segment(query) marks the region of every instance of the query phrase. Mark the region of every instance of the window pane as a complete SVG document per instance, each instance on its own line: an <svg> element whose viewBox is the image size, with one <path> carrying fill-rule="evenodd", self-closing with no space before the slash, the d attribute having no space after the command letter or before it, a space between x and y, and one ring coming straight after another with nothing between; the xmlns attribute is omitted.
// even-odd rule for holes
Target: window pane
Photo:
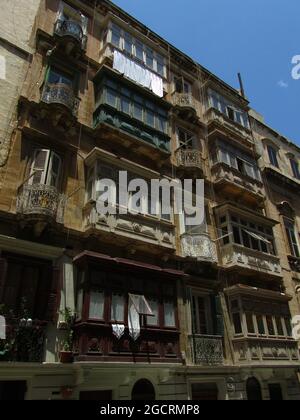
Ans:
<svg viewBox="0 0 300 420"><path fill-rule="evenodd" d="M240 231L240 230L237 226L233 226L232 228L233 230L234 242L237 244L241 244Z"/></svg>
<svg viewBox="0 0 300 420"><path fill-rule="evenodd" d="M163 78L164 76L164 58L158 54L156 55L157 59L157 71Z"/></svg>
<svg viewBox="0 0 300 420"><path fill-rule="evenodd" d="M285 318L285 322L287 333L287 334L290 338L292 335L292 331L291 322L290 318Z"/></svg>
<svg viewBox="0 0 300 420"><path fill-rule="evenodd" d="M111 320L113 321L120 322L124 322L124 310L125 306L124 295L114 294L112 295L111 310Z"/></svg>
<svg viewBox="0 0 300 420"><path fill-rule="evenodd" d="M117 26L113 25L112 30L112 44L116 46L116 47L120 47L121 32L119 28Z"/></svg>
<svg viewBox="0 0 300 420"><path fill-rule="evenodd" d="M165 133L167 132L167 122L163 117L159 116L156 117L157 125L157 129L162 132Z"/></svg>
<svg viewBox="0 0 300 420"><path fill-rule="evenodd" d="M153 69L154 59L154 55L152 50L148 48L146 50L146 62L147 66Z"/></svg>
<svg viewBox="0 0 300 420"><path fill-rule="evenodd" d="M174 327L176 326L175 317L175 310L174 303L172 302L164 302L164 325L167 327Z"/></svg>
<svg viewBox="0 0 300 420"><path fill-rule="evenodd" d="M268 329L269 335L273 336L275 335L275 331L273 321L273 317L271 316L266 316L267 325Z"/></svg>
<svg viewBox="0 0 300 420"><path fill-rule="evenodd" d="M123 97L122 95L121 100L121 111L127 114L130 114L130 101L127 97Z"/></svg>
<svg viewBox="0 0 300 420"><path fill-rule="evenodd" d="M135 43L135 52L136 56L139 60L143 61L143 45L140 41L136 40Z"/></svg>
<svg viewBox="0 0 300 420"><path fill-rule="evenodd" d="M124 39L124 48L127 53L131 55L132 53L132 37L128 34L126 32Z"/></svg>
<svg viewBox="0 0 300 420"><path fill-rule="evenodd" d="M116 108L117 97L116 93L112 90L111 89L107 89L107 103L113 107Z"/></svg>
<svg viewBox="0 0 300 420"><path fill-rule="evenodd" d="M139 120L143 121L143 107L140 105L136 103L134 105L134 117Z"/></svg>
<svg viewBox="0 0 300 420"><path fill-rule="evenodd" d="M147 325L150 326L158 326L159 324L159 304L157 300L148 300L148 302L150 306L154 316L147 316Z"/></svg>
<svg viewBox="0 0 300 420"><path fill-rule="evenodd" d="M242 333L242 329L240 313L234 313L233 315L233 319L235 334L240 334Z"/></svg>
<svg viewBox="0 0 300 420"><path fill-rule="evenodd" d="M104 293L102 292L91 291L90 294L89 319L103 319L104 315Z"/></svg>
<svg viewBox="0 0 300 420"><path fill-rule="evenodd" d="M269 156L270 162L273 166L278 167L279 165L278 166L277 154L276 150L271 146L267 146L267 148Z"/></svg>
<svg viewBox="0 0 300 420"><path fill-rule="evenodd" d="M246 316L247 325L248 333L253 334L255 333L254 323L253 321L253 317L252 313L247 313Z"/></svg>
<svg viewBox="0 0 300 420"><path fill-rule="evenodd" d="M281 336L285 335L284 334L283 329L281 318L282 317L276 317L275 320L276 318L277 334Z"/></svg>
<svg viewBox="0 0 300 420"><path fill-rule="evenodd" d="M265 328L263 318L261 315L257 315L256 319L257 319L258 330L259 334L264 335L265 335Z"/></svg>
<svg viewBox="0 0 300 420"><path fill-rule="evenodd" d="M151 111L147 110L146 113L146 121L147 125L152 126L150 127L154 127L154 113Z"/></svg>

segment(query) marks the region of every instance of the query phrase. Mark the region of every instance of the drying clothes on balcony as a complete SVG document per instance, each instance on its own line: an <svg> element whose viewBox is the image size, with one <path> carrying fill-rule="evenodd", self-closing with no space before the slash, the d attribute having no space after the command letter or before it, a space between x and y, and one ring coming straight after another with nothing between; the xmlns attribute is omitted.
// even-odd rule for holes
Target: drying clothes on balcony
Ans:
<svg viewBox="0 0 300 420"><path fill-rule="evenodd" d="M112 327L113 333L116 337L117 339L121 339L125 332L125 326L120 324L113 324Z"/></svg>
<svg viewBox="0 0 300 420"><path fill-rule="evenodd" d="M119 51L115 49L114 53L114 57L113 68L123 74L130 79L144 87L150 89L154 93L160 97L163 97L163 81L161 77L155 74L144 67L127 57Z"/></svg>
<svg viewBox="0 0 300 420"><path fill-rule="evenodd" d="M0 339L5 340L6 338L6 322L4 317L2 316L0 316Z"/></svg>
<svg viewBox="0 0 300 420"><path fill-rule="evenodd" d="M257 240L265 243L269 245L271 244L271 242L262 236L261 236L257 234L244 229L245 232L250 236Z"/></svg>
<svg viewBox="0 0 300 420"><path fill-rule="evenodd" d="M128 320L129 334L135 342L138 339L140 335L140 316L136 309L134 303L129 301Z"/></svg>

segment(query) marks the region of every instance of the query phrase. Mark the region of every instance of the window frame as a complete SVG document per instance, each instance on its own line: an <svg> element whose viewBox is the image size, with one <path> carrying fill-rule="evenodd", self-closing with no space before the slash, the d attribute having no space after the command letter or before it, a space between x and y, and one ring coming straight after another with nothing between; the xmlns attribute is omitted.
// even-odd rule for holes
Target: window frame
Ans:
<svg viewBox="0 0 300 420"><path fill-rule="evenodd" d="M62 169L63 165L61 156L54 151L50 149L40 148L35 148L33 151L33 155L29 173L30 178L28 180L28 185L39 185L52 186L58 190L61 183ZM36 161L37 156L40 151L46 153L46 156L44 164L44 168L35 169ZM56 174L56 181L55 185L51 185L51 179L53 175L52 171L54 158L58 160L59 165L58 166L58 170ZM39 183L34 183L34 173L37 171L42 172L41 178Z"/></svg>

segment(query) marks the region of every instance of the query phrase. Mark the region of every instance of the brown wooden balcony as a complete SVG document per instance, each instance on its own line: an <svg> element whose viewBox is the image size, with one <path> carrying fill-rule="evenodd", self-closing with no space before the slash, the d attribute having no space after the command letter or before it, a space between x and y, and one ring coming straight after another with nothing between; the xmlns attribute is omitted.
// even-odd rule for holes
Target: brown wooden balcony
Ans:
<svg viewBox="0 0 300 420"><path fill-rule="evenodd" d="M65 197L54 187L42 184L35 184L33 185L25 185L21 186L18 192L17 203L17 213L28 218L49 219L56 221L59 223L63 223L65 202Z"/></svg>
<svg viewBox="0 0 300 420"><path fill-rule="evenodd" d="M193 364L198 365L221 365L224 363L223 342L223 337L219 336L195 335L191 335L189 338L190 342Z"/></svg>
<svg viewBox="0 0 300 420"><path fill-rule="evenodd" d="M79 99L75 97L73 88L65 84L52 84L46 83L42 95L42 101L46 103L59 106L63 106L65 108L69 109L74 116L77 116L79 105Z"/></svg>
<svg viewBox="0 0 300 420"><path fill-rule="evenodd" d="M56 35L62 39L64 39L68 42L70 42L70 40L74 41L79 45L81 50L86 50L87 37L84 34L82 27L82 25L78 22L71 20L57 20L54 31L55 35Z"/></svg>
<svg viewBox="0 0 300 420"><path fill-rule="evenodd" d="M217 251L215 243L211 240L208 234L185 234L181 236L181 248L183 257L189 257L198 259L200 261L205 261L213 263L216 263L218 259L217 256Z"/></svg>

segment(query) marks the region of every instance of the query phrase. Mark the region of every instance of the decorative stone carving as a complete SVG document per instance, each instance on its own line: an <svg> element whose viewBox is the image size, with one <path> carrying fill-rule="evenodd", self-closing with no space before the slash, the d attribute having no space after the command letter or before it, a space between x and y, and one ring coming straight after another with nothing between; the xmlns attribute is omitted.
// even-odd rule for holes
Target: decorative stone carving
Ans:
<svg viewBox="0 0 300 420"><path fill-rule="evenodd" d="M217 262L217 254L216 247L214 243L210 238L208 234L200 234L190 235L186 234L181 237L181 241L182 253L184 257L191 257L196 258L200 260L206 260L212 262Z"/></svg>
<svg viewBox="0 0 300 420"><path fill-rule="evenodd" d="M216 336L204 336L194 335L190 337L193 349L194 359L195 364L201 364L216 365L223 364L223 350L222 337Z"/></svg>

